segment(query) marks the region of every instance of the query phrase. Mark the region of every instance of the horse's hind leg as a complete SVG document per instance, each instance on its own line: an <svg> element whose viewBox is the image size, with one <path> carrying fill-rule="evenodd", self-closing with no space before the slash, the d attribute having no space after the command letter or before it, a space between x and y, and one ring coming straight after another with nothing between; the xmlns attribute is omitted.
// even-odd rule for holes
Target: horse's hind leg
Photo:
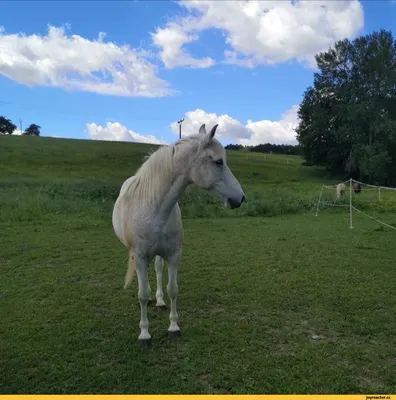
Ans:
<svg viewBox="0 0 396 400"><path fill-rule="evenodd" d="M150 283L148 283L149 289L149 296L148 305L150 306L152 303L151 292L151 288Z"/></svg>
<svg viewBox="0 0 396 400"><path fill-rule="evenodd" d="M176 303L178 292L177 277L178 267L181 257L180 250L169 259L168 264L168 280L167 291L170 298L171 305L171 309L169 317L170 323L168 330L168 337L173 339L180 336L180 329L178 325L178 315L176 307Z"/></svg>
<svg viewBox="0 0 396 400"><path fill-rule="evenodd" d="M166 305L163 298L164 296L162 282L163 270L164 262L163 258L157 255L155 259L156 283L157 281L156 296L156 301L157 299L156 305L157 311L163 311L167 309Z"/></svg>

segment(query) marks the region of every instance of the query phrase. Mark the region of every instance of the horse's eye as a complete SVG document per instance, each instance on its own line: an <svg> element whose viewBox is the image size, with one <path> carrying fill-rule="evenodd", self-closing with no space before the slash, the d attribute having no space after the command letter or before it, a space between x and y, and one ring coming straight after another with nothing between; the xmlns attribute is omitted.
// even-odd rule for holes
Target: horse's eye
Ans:
<svg viewBox="0 0 396 400"><path fill-rule="evenodd" d="M223 165L223 160L221 159L217 160L214 162L218 165Z"/></svg>

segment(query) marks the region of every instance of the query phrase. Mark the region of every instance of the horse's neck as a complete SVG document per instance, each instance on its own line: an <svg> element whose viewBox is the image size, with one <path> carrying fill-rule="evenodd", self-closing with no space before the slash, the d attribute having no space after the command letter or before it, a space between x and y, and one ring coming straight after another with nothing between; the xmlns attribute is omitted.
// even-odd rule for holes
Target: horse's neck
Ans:
<svg viewBox="0 0 396 400"><path fill-rule="evenodd" d="M161 193L157 192L152 199L148 199L147 203L150 203L150 212L152 212L151 217L157 227L163 226L168 220L169 216L183 192L190 182L189 181L189 169L188 165L191 158L189 149L187 149L173 159L173 165L171 177L163 177L162 182L165 185L160 189Z"/></svg>
<svg viewBox="0 0 396 400"><path fill-rule="evenodd" d="M157 213L156 218L155 216L156 222L160 225L164 225L168 219L171 212L175 206L180 197L189 183L185 176L178 176L173 179L171 184L164 190L164 195L159 201L158 207L156 207Z"/></svg>

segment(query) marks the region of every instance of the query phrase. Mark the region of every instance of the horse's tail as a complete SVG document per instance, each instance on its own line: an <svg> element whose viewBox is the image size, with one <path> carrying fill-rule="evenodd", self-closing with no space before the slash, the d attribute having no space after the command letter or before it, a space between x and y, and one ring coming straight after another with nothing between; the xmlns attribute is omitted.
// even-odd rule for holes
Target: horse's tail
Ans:
<svg viewBox="0 0 396 400"><path fill-rule="evenodd" d="M124 288L125 289L129 286L132 281L135 270L135 262L134 253L131 249L129 253L128 267L127 272L125 277L125 281Z"/></svg>

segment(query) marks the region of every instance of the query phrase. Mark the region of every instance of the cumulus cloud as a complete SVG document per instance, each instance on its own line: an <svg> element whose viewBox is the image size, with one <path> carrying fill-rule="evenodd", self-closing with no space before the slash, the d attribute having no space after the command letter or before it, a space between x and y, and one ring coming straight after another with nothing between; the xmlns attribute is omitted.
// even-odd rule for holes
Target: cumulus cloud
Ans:
<svg viewBox="0 0 396 400"><path fill-rule="evenodd" d="M96 40L90 40L78 35L67 36L63 27L48 26L48 35L6 34L4 28L0 26L0 74L8 78L30 87L39 86L48 86L62 88L68 90L77 90L96 93L104 95L146 97L158 97L171 95L177 93L169 88L169 84L156 76L157 71L155 66L148 61L149 53L142 50L133 49L128 46L118 46L114 43L104 41L105 34L101 32Z"/></svg>
<svg viewBox="0 0 396 400"><path fill-rule="evenodd" d="M242 123L236 119L226 114L219 115L199 109L185 113L182 128L182 135L185 136L198 133L200 127L204 122L208 130L216 124L219 124L215 135L219 138L227 139L235 143L239 143L243 145L256 145L264 143L283 144L297 144L295 129L299 123L297 113L299 105L295 105L283 113L279 121L263 120L253 121L249 119L246 123ZM152 135L142 135L133 131L118 122L107 122L105 127L92 122L86 124L86 130L91 139L95 140L118 141L147 143L154 144L168 144ZM175 121L169 125L175 136L179 133L178 123Z"/></svg>
<svg viewBox="0 0 396 400"><path fill-rule="evenodd" d="M265 143L282 144L297 144L295 128L296 129L299 122L297 113L299 106L294 104L291 108L283 113L279 121L264 120L256 121L248 120L246 126L252 133L248 139L242 139L238 142L243 145L256 145Z"/></svg>
<svg viewBox="0 0 396 400"><path fill-rule="evenodd" d="M194 111L185 112L184 121L182 124L182 134L185 136L198 133L200 127L204 122L209 130L214 124L219 124L216 133L217 136L231 139L250 138L250 132L237 120L226 114L220 115L213 113L208 113L201 109L197 109ZM179 130L177 121L171 123L171 128L174 133L178 133Z"/></svg>
<svg viewBox="0 0 396 400"><path fill-rule="evenodd" d="M133 142L145 143L154 144L166 144L165 142L158 140L155 136L151 135L142 135L135 132L129 129L118 122L107 122L105 127L98 125L94 123L87 123L86 126L88 135L94 140L118 141Z"/></svg>
<svg viewBox="0 0 396 400"><path fill-rule="evenodd" d="M220 115L213 113L208 113L203 110L199 109L185 113L184 117L185 119L182 125L182 135L185 136L198 133L200 126L205 123L208 131L214 124L219 124L215 135L220 138L224 138L243 145L256 145L265 143L282 144L297 144L295 129L299 123L297 113L299 106L294 104L290 109L284 112L279 121L263 120L255 121L249 120L244 124L226 114ZM176 120L169 125L174 133L178 135L178 124Z"/></svg>
<svg viewBox="0 0 396 400"><path fill-rule="evenodd" d="M185 17L180 17L170 22L164 27L158 27L152 35L153 44L161 48L160 57L167 68L186 66L191 67L210 67L215 61L209 58L194 59L185 48L187 44L199 39L199 33L208 29L216 29L222 32L229 47L224 54L224 62L252 68L260 64L274 64L294 60L308 63L312 68L316 65L314 54L327 49L338 40L346 38L353 39L364 25L363 7L358 0L324 1L326 0L292 1L225 1L183 0L178 2L189 14Z"/></svg>
<svg viewBox="0 0 396 400"><path fill-rule="evenodd" d="M209 57L198 59L194 58L183 50L182 46L193 41L198 40L199 36L194 34L189 34L183 30L183 27L172 22L168 27L157 30L157 33L152 36L153 43L158 47L162 48L159 54L162 61L167 68L171 68L187 66L194 68L206 68L211 66L214 64L214 60Z"/></svg>

